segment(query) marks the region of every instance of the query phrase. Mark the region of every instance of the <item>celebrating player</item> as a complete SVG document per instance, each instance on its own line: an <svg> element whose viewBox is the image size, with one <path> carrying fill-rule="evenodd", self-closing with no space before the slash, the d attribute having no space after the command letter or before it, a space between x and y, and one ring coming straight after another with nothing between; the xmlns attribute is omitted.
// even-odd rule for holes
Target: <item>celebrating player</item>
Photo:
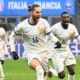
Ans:
<svg viewBox="0 0 80 80"><path fill-rule="evenodd" d="M53 63L58 73L59 78L61 78L61 79L65 77L64 70L64 64L65 64L67 68L69 73L68 76L68 80L74 80L75 71L74 70L74 66L76 63L76 62L75 58L71 52L67 43L68 40L71 39L78 39L76 40L80 41L80 37L76 28L73 24L70 23L70 17L68 13L67 12L63 12L61 15L61 21L57 23L52 26L52 31L55 36L61 41L62 45L63 46L59 49L54 49L55 53L53 55L53 62L55 63Z"/></svg>
<svg viewBox="0 0 80 80"><path fill-rule="evenodd" d="M5 60L5 55L4 57L6 50L7 52L7 36L6 38L7 34L6 36L7 32L7 28L6 24L0 23L0 80L4 80L5 76L3 70L2 64L3 64Z"/></svg>
<svg viewBox="0 0 80 80"><path fill-rule="evenodd" d="M56 48L60 48L61 46L61 45L57 38L52 34L50 30L50 26L46 20L42 18L41 17L41 9L39 5L35 4L31 6L30 5L28 10L30 14L29 18L26 19L18 24L12 32L10 36L11 51L16 53L14 47L14 35L19 34L23 34L24 45L25 49L25 57L26 57L31 68L36 71L37 76L37 80L44 80L44 71L45 73L48 67L47 64L48 60L47 62L48 59L47 58L48 53L47 49L48 51L47 47L46 40L45 38L47 34L48 36L51 40L52 42L56 43L55 46L56 44Z"/></svg>

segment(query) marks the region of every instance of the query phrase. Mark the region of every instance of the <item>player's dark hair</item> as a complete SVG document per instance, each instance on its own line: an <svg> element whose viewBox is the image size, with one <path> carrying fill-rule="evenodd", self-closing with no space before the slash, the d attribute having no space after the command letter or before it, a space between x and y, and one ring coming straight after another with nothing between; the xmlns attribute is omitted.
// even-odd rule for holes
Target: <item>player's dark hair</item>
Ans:
<svg viewBox="0 0 80 80"><path fill-rule="evenodd" d="M29 11L34 11L35 7L41 7L37 4L33 4L32 6L28 6L28 11L31 12Z"/></svg>
<svg viewBox="0 0 80 80"><path fill-rule="evenodd" d="M61 13L61 17L63 14L67 14L69 13L65 11Z"/></svg>

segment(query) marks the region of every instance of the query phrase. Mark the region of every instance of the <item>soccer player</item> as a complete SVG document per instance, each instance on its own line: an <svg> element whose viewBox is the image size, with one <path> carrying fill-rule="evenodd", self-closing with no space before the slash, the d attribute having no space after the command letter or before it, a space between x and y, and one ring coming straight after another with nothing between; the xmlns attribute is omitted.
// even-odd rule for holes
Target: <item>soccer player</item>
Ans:
<svg viewBox="0 0 80 80"><path fill-rule="evenodd" d="M52 26L52 31L55 36L61 41L62 45L60 49L54 49L53 54L53 62L55 63L53 63L58 73L59 78L61 78L61 79L65 77L64 68L64 64L65 64L67 68L69 73L68 76L68 80L74 80L75 70L74 72L74 67L76 63L76 62L75 58L71 52L69 47L67 43L68 40L71 39L77 39L80 43L80 37L76 28L75 25L71 24L70 21L70 17L68 13L67 12L63 12L61 15L61 21L57 23Z"/></svg>
<svg viewBox="0 0 80 80"><path fill-rule="evenodd" d="M0 23L0 80L4 80L5 79L4 70L3 72L3 67L2 66L5 60L5 55L9 50L10 49L9 46L8 37L8 33L7 24L3 23ZM16 54L12 54L13 59L17 60L18 59L18 55Z"/></svg>
<svg viewBox="0 0 80 80"><path fill-rule="evenodd" d="M47 34L48 36L51 40L51 41L55 43L56 47L54 48L60 48L61 46L60 42L59 41L51 32L49 23L45 20L46 19L41 18L41 9L39 5L35 4L34 3L31 7L30 5L28 10L30 14L28 18L18 24L12 32L10 36L11 51L17 53L15 52L14 41L14 36L17 34L23 34L24 45L25 49L25 56L28 61L28 63L31 68L32 69L36 71L37 79L38 80L44 80L44 71L45 73L48 67L47 64L48 66L48 58L47 60L48 51L45 37L46 37Z"/></svg>
<svg viewBox="0 0 80 80"><path fill-rule="evenodd" d="M5 76L3 70L2 64L4 63L5 59L4 55L6 51L7 44L7 40L6 36L7 30L6 24L0 23L0 80L4 80Z"/></svg>

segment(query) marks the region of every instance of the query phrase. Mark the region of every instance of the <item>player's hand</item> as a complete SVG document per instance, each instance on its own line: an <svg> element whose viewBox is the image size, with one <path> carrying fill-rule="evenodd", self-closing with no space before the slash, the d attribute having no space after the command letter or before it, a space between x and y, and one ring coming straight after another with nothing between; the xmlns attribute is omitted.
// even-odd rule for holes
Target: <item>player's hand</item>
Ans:
<svg viewBox="0 0 80 80"><path fill-rule="evenodd" d="M56 44L55 49L57 48L61 48L61 44L58 40L55 44L55 46Z"/></svg>
<svg viewBox="0 0 80 80"><path fill-rule="evenodd" d="M14 51L12 53L11 51L12 57L14 60L20 59L19 58L18 54Z"/></svg>

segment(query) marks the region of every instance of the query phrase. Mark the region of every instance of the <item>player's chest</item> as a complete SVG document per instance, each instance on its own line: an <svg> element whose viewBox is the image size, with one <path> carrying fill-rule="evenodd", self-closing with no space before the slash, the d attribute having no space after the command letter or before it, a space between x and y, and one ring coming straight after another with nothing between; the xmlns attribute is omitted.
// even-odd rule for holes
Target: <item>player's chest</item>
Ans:
<svg viewBox="0 0 80 80"><path fill-rule="evenodd" d="M43 26L26 26L24 29L24 34L28 36L32 35L30 36L34 35L32 36L37 35L38 35L42 34L44 30Z"/></svg>
<svg viewBox="0 0 80 80"><path fill-rule="evenodd" d="M67 29L59 28L59 30L57 30L56 35L61 39L68 39L73 36L73 32L74 33L72 29L70 28Z"/></svg>

